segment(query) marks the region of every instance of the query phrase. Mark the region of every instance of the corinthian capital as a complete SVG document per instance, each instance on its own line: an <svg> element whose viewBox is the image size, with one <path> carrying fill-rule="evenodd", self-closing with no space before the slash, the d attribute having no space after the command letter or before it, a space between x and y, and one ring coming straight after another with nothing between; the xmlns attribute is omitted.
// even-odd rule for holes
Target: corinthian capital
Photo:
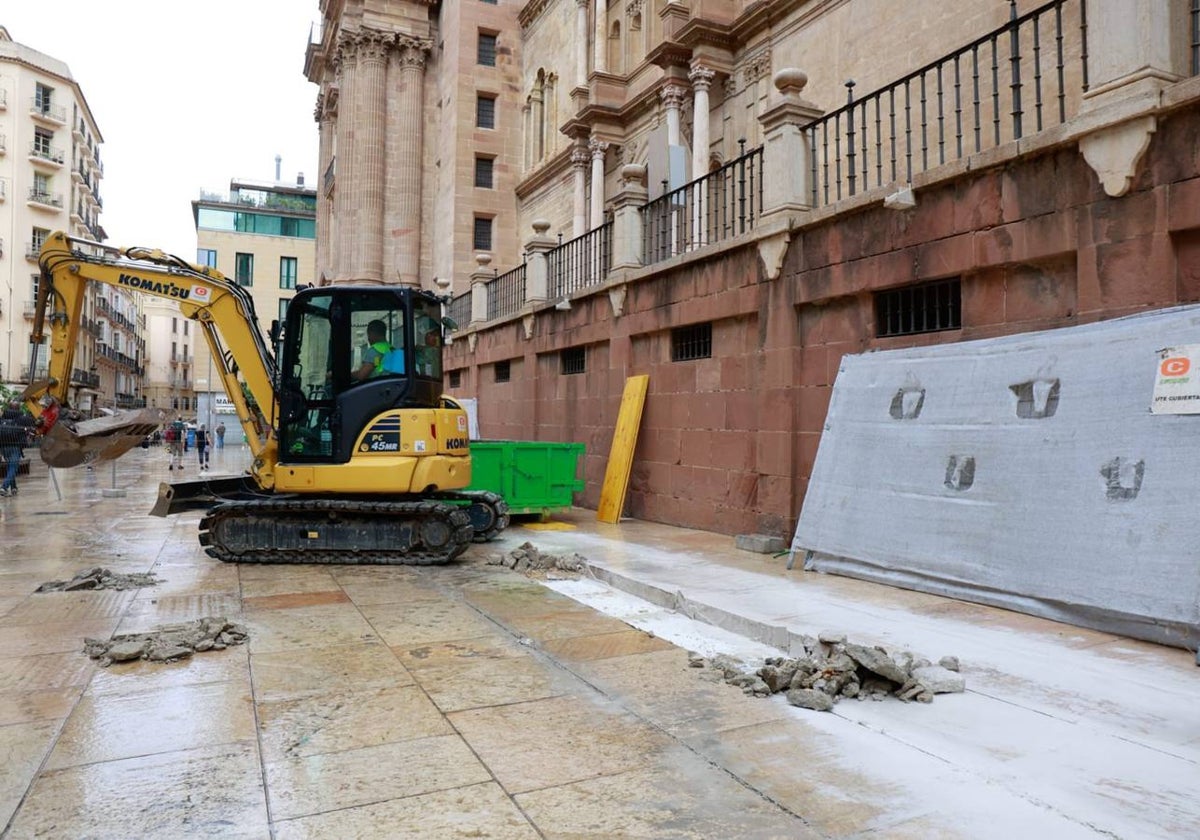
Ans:
<svg viewBox="0 0 1200 840"><path fill-rule="evenodd" d="M678 109L684 101L687 93L686 89L680 86L674 85L668 85L660 89L660 97L664 105L669 109L673 108Z"/></svg>
<svg viewBox="0 0 1200 840"><path fill-rule="evenodd" d="M423 70L427 62L428 55L432 47L432 42L427 39L423 39L407 35L398 35L395 39L398 63L403 68L411 68L419 70Z"/></svg>
<svg viewBox="0 0 1200 840"><path fill-rule="evenodd" d="M379 30L365 29L359 31L356 36L359 60L365 62L381 63L386 61L387 57L393 46L392 35Z"/></svg>
<svg viewBox="0 0 1200 840"><path fill-rule="evenodd" d="M598 159L603 160L606 152L609 147L610 143L594 138L589 141L588 146L591 156L593 160Z"/></svg>
<svg viewBox="0 0 1200 840"><path fill-rule="evenodd" d="M701 91L708 91L715 76L715 71L709 68L698 66L693 66L689 73L689 79L692 83L694 89Z"/></svg>
<svg viewBox="0 0 1200 840"><path fill-rule="evenodd" d="M572 167L579 168L585 168L590 160L591 154L586 150L582 148L576 148L571 153L570 160Z"/></svg>

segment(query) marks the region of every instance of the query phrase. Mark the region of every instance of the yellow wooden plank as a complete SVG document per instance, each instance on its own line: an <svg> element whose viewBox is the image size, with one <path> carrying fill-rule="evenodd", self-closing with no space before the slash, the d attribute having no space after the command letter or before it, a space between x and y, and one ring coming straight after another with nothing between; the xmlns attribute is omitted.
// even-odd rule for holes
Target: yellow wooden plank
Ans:
<svg viewBox="0 0 1200 840"><path fill-rule="evenodd" d="M648 374L627 378L617 421L597 512L597 521L613 524L618 522L623 509L644 403L648 388Z"/></svg>

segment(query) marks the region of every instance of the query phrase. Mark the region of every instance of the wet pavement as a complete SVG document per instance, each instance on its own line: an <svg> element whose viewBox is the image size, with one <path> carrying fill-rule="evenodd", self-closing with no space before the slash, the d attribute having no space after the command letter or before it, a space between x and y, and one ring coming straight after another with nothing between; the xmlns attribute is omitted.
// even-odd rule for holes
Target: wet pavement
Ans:
<svg viewBox="0 0 1200 840"><path fill-rule="evenodd" d="M583 510L519 527L445 567L234 566L210 559L196 542L197 513L160 520L146 515L167 472L163 449L135 450L112 466L49 473L37 460L18 497L0 500L0 815L5 837L417 837L776 838L1179 837L1200 835L1200 674L1192 654L960 602L784 568L784 560L736 551L728 537L631 521L605 527ZM748 696L687 665L687 649L754 657L780 654L800 633L843 632L854 641L905 647L930 657L959 656L969 690L924 704L843 701L828 715ZM249 628L250 643L176 662L97 665L82 653L84 638L139 632L207 616L224 616ZM542 583L485 561L528 540L546 551L576 551L590 561L591 576ZM162 583L136 590L33 593L38 586L98 565L119 573L154 573ZM241 469L245 448L214 450L213 473ZM183 477L196 476L193 452Z"/></svg>

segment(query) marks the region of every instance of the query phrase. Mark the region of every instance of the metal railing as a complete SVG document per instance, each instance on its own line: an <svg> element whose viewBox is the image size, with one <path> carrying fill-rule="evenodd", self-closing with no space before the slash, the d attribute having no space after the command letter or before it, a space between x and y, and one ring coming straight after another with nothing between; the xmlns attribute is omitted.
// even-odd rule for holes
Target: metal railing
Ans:
<svg viewBox="0 0 1200 840"><path fill-rule="evenodd" d="M65 162L65 153L61 148L48 146L35 140L30 143L29 152L29 157L41 160L52 162L60 165Z"/></svg>
<svg viewBox="0 0 1200 840"><path fill-rule="evenodd" d="M56 106L42 100L35 96L30 99L30 113L36 116L40 116L63 124L67 122L66 108L62 106Z"/></svg>
<svg viewBox="0 0 1200 840"><path fill-rule="evenodd" d="M612 239L613 223L609 221L586 233L556 247L546 253L548 281L548 292L551 299L561 299L580 289L602 284L609 271L612 261Z"/></svg>
<svg viewBox="0 0 1200 840"><path fill-rule="evenodd" d="M1077 110L1083 92L1087 90L1087 28L1085 0L1054 0L1018 17L1015 0L1010 0L1009 23L890 85L853 100L853 82L847 82L847 104L806 127L811 149L812 206L821 206L883 184L910 183L915 174L1064 122ZM1065 37L1069 26L1079 27L1078 53L1069 55Z"/></svg>
<svg viewBox="0 0 1200 840"><path fill-rule="evenodd" d="M762 212L763 150L761 146L745 153L742 139L740 156L714 171L652 201L642 207L644 265L649 265L710 244L728 239L751 231Z"/></svg>
<svg viewBox="0 0 1200 840"><path fill-rule="evenodd" d="M63 197L61 193L50 193L41 191L36 188L30 188L28 195L28 201L40 204L59 208L63 208Z"/></svg>
<svg viewBox="0 0 1200 840"><path fill-rule="evenodd" d="M448 316L457 324L460 329L465 327L471 322L472 306L472 293L469 291L450 300L447 310Z"/></svg>
<svg viewBox="0 0 1200 840"><path fill-rule="evenodd" d="M1200 75L1200 0L1191 0L1190 17L1190 71L1193 76Z"/></svg>
<svg viewBox="0 0 1200 840"><path fill-rule="evenodd" d="M525 302L526 288L526 263L521 265L497 277L487 284L487 319L491 320L513 314L519 311Z"/></svg>

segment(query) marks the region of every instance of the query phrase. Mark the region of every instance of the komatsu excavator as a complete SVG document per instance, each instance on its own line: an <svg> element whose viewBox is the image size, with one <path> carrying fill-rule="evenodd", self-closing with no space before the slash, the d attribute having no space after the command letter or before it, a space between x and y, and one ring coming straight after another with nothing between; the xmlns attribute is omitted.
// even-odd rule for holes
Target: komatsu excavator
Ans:
<svg viewBox="0 0 1200 840"><path fill-rule="evenodd" d="M506 503L495 493L463 490L472 480L467 417L462 407L442 395L442 340L446 326L440 297L410 287L342 285L304 288L289 303L285 324L273 326L268 348L246 289L214 270L153 249L113 247L56 233L46 239L39 254L41 272L31 344L34 355L48 339L47 379L31 382L22 395L42 434L41 456L52 468L91 464L121 456L169 418L154 408L91 420L77 420L68 393L88 284L105 284L166 300L198 325L251 450L252 463L245 475L164 485L153 513L166 515L193 508L207 510L200 523L200 541L210 555L227 562L436 564L450 561L475 541L489 540L509 524Z"/></svg>

